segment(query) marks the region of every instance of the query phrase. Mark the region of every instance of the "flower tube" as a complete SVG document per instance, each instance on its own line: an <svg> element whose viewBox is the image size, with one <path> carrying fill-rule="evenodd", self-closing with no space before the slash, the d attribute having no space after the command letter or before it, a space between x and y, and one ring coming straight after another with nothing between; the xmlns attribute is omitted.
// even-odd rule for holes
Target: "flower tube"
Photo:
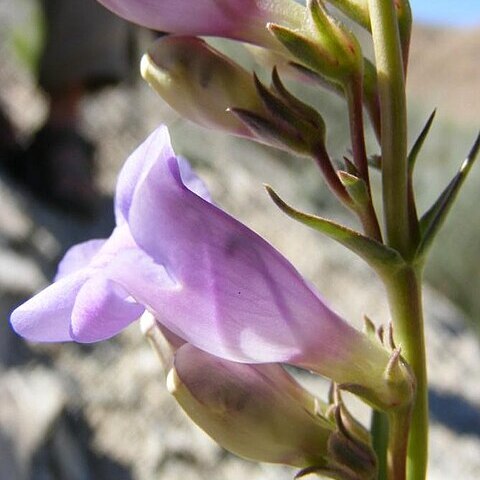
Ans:
<svg viewBox="0 0 480 480"><path fill-rule="evenodd" d="M120 175L116 193L117 230L84 268L78 269L79 260L65 262L58 281L14 311L11 318L14 330L32 340L92 342L113 336L143 311L136 303L126 317L118 299L131 304L133 299L153 313L166 328L195 347L227 360L248 363L287 363L318 372L359 393L376 405L387 408L399 405L411 397L408 373L397 354L392 364L389 352L376 341L353 328L328 307L312 287L279 252L258 235L211 203L203 185L181 159L176 157L171 147L167 129L160 126L127 161ZM126 240L130 234L134 241Z"/></svg>
<svg viewBox="0 0 480 480"><path fill-rule="evenodd" d="M295 29L302 23L305 13L305 8L293 0L198 0L194 1L186 0L98 0L106 7L125 19L154 30L184 35L201 36L212 36L229 38L268 47L278 48L280 46L265 28L268 22L275 22Z"/></svg>

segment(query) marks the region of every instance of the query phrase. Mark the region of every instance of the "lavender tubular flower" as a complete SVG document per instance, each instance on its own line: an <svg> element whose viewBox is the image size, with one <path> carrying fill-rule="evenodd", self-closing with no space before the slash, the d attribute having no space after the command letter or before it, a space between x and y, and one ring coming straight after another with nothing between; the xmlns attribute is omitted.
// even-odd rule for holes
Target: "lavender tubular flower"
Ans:
<svg viewBox="0 0 480 480"><path fill-rule="evenodd" d="M377 342L354 329L327 307L320 297L285 258L263 239L210 202L203 184L196 178L183 160L174 156L166 128L162 127L155 131L127 161L119 178L116 195L117 227L112 235L94 255L85 255L85 247L73 250L62 265L60 280L12 312L14 330L32 340L90 342L111 337L137 318L145 306L167 328L187 342L204 351L228 360L249 363L287 363L315 371L351 388L379 406L386 408L402 404L411 393L406 382L406 371L397 357L394 366L389 361L389 352ZM78 270L79 256L91 257L87 265Z"/></svg>
<svg viewBox="0 0 480 480"><path fill-rule="evenodd" d="M130 21L155 30L183 35L200 36L213 36L229 38L268 47L278 48L279 46L268 32L265 27L268 22L274 22L293 28L299 26L303 20L305 9L293 0L198 0L194 1L186 0L99 0L103 5L122 17Z"/></svg>

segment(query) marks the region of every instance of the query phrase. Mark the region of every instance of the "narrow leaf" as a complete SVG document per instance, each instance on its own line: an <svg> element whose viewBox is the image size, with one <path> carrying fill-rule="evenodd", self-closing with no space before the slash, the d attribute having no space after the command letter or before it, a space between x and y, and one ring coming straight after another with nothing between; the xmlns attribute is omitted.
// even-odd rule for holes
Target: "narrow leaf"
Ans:
<svg viewBox="0 0 480 480"><path fill-rule="evenodd" d="M414 167L419 153L430 130L432 124L436 114L436 108L430 115L427 121L414 144L408 156L408 160L410 176L413 173Z"/></svg>
<svg viewBox="0 0 480 480"><path fill-rule="evenodd" d="M444 190L437 200L427 212L423 216L420 221L420 226L422 239L417 250L416 258L423 259L445 220L457 196L459 191L472 167L480 149L480 133L479 133L467 157L461 166L458 172Z"/></svg>
<svg viewBox="0 0 480 480"><path fill-rule="evenodd" d="M265 185L266 190L276 205L285 213L292 218L318 231L335 240L357 254L362 258L373 268L378 272L382 272L387 268L397 267L403 265L403 260L398 252L358 232L327 219L299 211L285 203L269 185Z"/></svg>

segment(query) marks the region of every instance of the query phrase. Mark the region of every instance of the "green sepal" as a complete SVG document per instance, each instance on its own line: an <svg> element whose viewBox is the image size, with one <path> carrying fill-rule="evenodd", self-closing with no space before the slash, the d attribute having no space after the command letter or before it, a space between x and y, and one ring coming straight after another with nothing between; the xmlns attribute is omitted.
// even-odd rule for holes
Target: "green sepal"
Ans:
<svg viewBox="0 0 480 480"><path fill-rule="evenodd" d="M333 5L354 21L366 29L370 31L370 19L367 0L326 0Z"/></svg>
<svg viewBox="0 0 480 480"><path fill-rule="evenodd" d="M416 140L410 151L408 157L408 161L409 175L411 176L413 172L418 155L420 151L429 132L436 114L436 108L430 115L422 130Z"/></svg>
<svg viewBox="0 0 480 480"><path fill-rule="evenodd" d="M234 108L229 109L251 132L257 140L272 146L303 155L310 155L317 145L324 142L326 127L322 117L317 111L305 104L288 92L279 77L278 73L275 68L272 74L272 89L267 88L254 73L253 80L258 97L262 103L265 114L260 114L246 109Z"/></svg>
<svg viewBox="0 0 480 480"><path fill-rule="evenodd" d="M293 131L301 131L302 123L298 117L282 100L277 97L267 88L260 81L256 74L253 75L256 90L261 100L271 117L272 123L280 125L284 125L288 128L292 128Z"/></svg>
<svg viewBox="0 0 480 480"><path fill-rule="evenodd" d="M303 102L289 92L281 80L276 67L273 68L272 75L272 86L274 90L290 109L296 113L305 121L315 128L322 140L325 140L326 132L326 125L324 119L317 110Z"/></svg>
<svg viewBox="0 0 480 480"><path fill-rule="evenodd" d="M321 0L308 0L307 8L309 15L309 21L302 30L294 30L271 22L266 26L272 34L303 64L332 81L344 86L348 84L354 76L362 75L363 63L360 45L353 34L346 29L342 24L329 15Z"/></svg>
<svg viewBox="0 0 480 480"><path fill-rule="evenodd" d="M370 198L367 186L364 180L353 174L345 171L338 171L338 175L342 183L345 187L350 196L354 202L360 209L364 209L370 202Z"/></svg>
<svg viewBox="0 0 480 480"><path fill-rule="evenodd" d="M299 211L285 203L269 185L265 185L266 190L276 205L286 214L292 218L324 234L330 238L345 246L365 260L368 264L378 272L382 273L386 270L400 267L405 263L398 252L356 231L327 219Z"/></svg>
<svg viewBox="0 0 480 480"><path fill-rule="evenodd" d="M416 252L416 259L423 261L438 232L443 224L466 178L472 167L480 149L480 133L479 133L467 157L461 166L458 172L444 190L437 200L427 212L423 216L420 221L421 240Z"/></svg>
<svg viewBox="0 0 480 480"><path fill-rule="evenodd" d="M335 62L335 58L327 50L320 45L316 43L311 39L295 31L279 25L269 23L268 27L271 33L297 58L304 64L312 69L316 72L326 76L330 79L332 75L331 66Z"/></svg>
<svg viewBox="0 0 480 480"><path fill-rule="evenodd" d="M304 155L308 154L310 150L306 147L305 143L299 132L292 128L285 122L281 127L273 121L255 113L244 109L235 108L231 108L227 110L237 117L251 132L258 141L277 148L290 151Z"/></svg>

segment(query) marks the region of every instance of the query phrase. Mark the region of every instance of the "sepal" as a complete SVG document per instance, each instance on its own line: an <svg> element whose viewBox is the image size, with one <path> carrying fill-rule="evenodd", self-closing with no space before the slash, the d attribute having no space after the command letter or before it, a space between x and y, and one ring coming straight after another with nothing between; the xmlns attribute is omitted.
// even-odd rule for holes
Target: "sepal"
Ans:
<svg viewBox="0 0 480 480"><path fill-rule="evenodd" d="M267 25L271 33L304 65L330 80L343 86L348 84L353 77L361 76L363 69L363 59L360 46L354 35L328 13L322 0L309 0L307 6L309 17L302 29L291 29L284 26L272 23Z"/></svg>
<svg viewBox="0 0 480 480"><path fill-rule="evenodd" d="M277 70L275 68L272 74L272 85L270 89L263 85L256 75L253 77L258 96L262 103L265 114L260 114L244 109L230 107L229 111L243 122L250 131L253 138L259 142L302 155L310 155L319 143L323 144L325 140L326 129L324 120L316 110L302 102L288 91L281 81Z"/></svg>
<svg viewBox="0 0 480 480"><path fill-rule="evenodd" d="M326 0L337 8L350 18L366 29L370 31L370 19L368 5L368 0Z"/></svg>
<svg viewBox="0 0 480 480"><path fill-rule="evenodd" d="M370 203L370 197L367 186L364 180L360 178L355 174L340 170L338 172L339 178L357 207L361 210L365 209Z"/></svg>

